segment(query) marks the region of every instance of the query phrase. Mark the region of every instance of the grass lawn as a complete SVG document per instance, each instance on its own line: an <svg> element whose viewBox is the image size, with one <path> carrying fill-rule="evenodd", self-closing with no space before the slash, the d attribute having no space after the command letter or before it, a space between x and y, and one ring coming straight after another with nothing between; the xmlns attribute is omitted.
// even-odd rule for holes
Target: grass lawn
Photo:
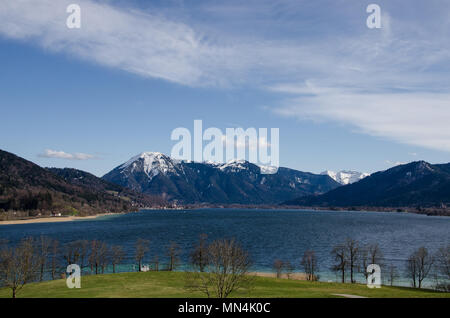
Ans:
<svg viewBox="0 0 450 318"><path fill-rule="evenodd" d="M140 297L155 298L159 297L172 298L185 297L189 298L200 297L205 297L202 293L184 290L185 278L185 272L146 272L144 273L128 273L82 276L81 289L68 289L64 280L47 281L40 283L34 283L27 285L18 293L17 297L60 298L68 298L73 297L77 298L114 297ZM354 284L347 284L320 282L313 282L293 280L259 277L255 277L252 289L237 291L231 297L265 297L269 298L288 297L302 298L319 297L340 297L333 294L346 294L370 297L450 297L450 293L441 293L430 291L399 287L384 287L377 289L369 289L366 285ZM9 289L1 288L0 293L0 298L12 296Z"/></svg>

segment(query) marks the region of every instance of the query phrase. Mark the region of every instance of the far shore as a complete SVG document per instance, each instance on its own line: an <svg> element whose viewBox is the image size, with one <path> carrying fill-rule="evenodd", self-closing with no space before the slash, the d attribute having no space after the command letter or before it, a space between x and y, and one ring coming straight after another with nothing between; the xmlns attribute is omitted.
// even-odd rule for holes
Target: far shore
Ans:
<svg viewBox="0 0 450 318"><path fill-rule="evenodd" d="M0 221L0 225L10 225L21 224L44 223L67 222L73 221L93 219L104 216L108 216L121 214L123 213L101 213L103 214L99 214L90 216L78 217L80 216L63 216L45 217L41 217L26 219L12 220Z"/></svg>

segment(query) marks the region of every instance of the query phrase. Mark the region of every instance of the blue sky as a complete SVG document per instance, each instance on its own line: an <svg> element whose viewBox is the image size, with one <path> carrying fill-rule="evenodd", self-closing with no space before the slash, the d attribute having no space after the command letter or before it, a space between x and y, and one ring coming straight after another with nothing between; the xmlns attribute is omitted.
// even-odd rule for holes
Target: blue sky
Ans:
<svg viewBox="0 0 450 318"><path fill-rule="evenodd" d="M198 1L125 1L59 0L11 1L0 2L0 148L17 154L42 166L71 167L82 169L100 176L141 151L157 151L169 154L175 142L170 140L171 131L179 126L193 129L194 119L202 119L204 127L280 128L280 164L284 166L312 172L347 169L369 172L386 169L396 164L421 159L435 163L450 162L450 76L450 3L446 1L374 1L304 1L300 0ZM376 2L381 8L382 29L368 29L366 6ZM81 6L81 29L68 29L66 8L72 2Z"/></svg>

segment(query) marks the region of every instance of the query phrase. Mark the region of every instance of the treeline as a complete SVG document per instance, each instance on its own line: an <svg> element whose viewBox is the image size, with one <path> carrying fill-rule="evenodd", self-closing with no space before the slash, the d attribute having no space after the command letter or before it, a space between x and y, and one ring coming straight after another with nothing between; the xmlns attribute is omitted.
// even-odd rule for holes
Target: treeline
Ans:
<svg viewBox="0 0 450 318"><path fill-rule="evenodd" d="M102 274L109 270L116 274L117 267L127 261L124 248L119 245L110 245L104 242L96 240L78 240L61 245L57 240L44 236L37 238L24 238L15 246L10 246L6 240L0 240L0 287L5 287L11 289L13 299L21 289L28 283L42 281L48 279L60 279L66 277L66 269L68 265L77 264L84 275L89 274ZM232 291L245 286L250 280L247 274L251 264L249 254L233 240L217 240L211 243L206 243L206 236L202 235L198 243L190 253L190 270L186 282L186 289L204 291L208 296L227 297ZM175 271L181 264L180 260L181 248L177 243L171 242L167 245L165 255L166 263L162 264L158 255L154 255L149 265L144 265L144 261L148 256L150 249L150 241L145 239L137 239L134 248L133 268L137 271ZM228 279L229 274L234 277L231 283Z"/></svg>
<svg viewBox="0 0 450 318"><path fill-rule="evenodd" d="M0 286L10 288L13 298L27 283L52 279L65 278L67 265L75 264L79 265L83 274L94 275L109 272L116 273L121 265L132 265L135 271L174 271L183 266L186 271L186 289L204 292L209 297L225 298L239 288L251 287L252 275L249 275L252 263L249 253L235 240L221 239L209 242L206 234L202 234L189 253L189 261L185 264L181 263L182 249L176 242L167 242L164 255L151 254L151 241L140 238L135 241L132 258L127 257L124 247L120 245L113 245L97 240L79 240L62 244L57 240L44 236L22 239L15 247L5 240L0 240ZM334 262L331 269L339 276L342 283L356 283L358 276L367 280L368 275L366 271L368 264L378 264L382 269L382 276L386 277L385 283L392 285L399 277L398 271L402 270L414 288L423 288L426 280L435 280L434 289L450 292L450 244L441 248L435 253L430 253L426 247L420 247L410 255L403 268L398 268L393 264L386 261L378 244L361 245L358 241L348 238L343 242L335 245L331 251ZM289 279L298 266L307 281L319 280L320 261L313 250L307 250L297 264L277 259L272 265L279 279L285 274Z"/></svg>
<svg viewBox="0 0 450 318"><path fill-rule="evenodd" d="M384 283L393 286L400 277L400 274L411 282L411 286L415 288L422 288L425 281L433 281L435 290L450 291L450 245L440 247L433 255L424 245L417 249L408 257L403 268L399 268L393 263L386 260L381 249L377 243L363 245L358 241L348 237L344 242L339 243L334 246L331 251L331 255L334 261L331 270L336 273L342 283L356 283L359 276L365 283L369 275L366 268L371 264L376 264L380 266L382 276ZM299 267L304 273L307 280L319 280L319 261L314 250L307 250L301 259L298 263ZM296 266L290 262L276 259L273 264L273 269L279 279L284 274L288 279L295 270Z"/></svg>
<svg viewBox="0 0 450 318"><path fill-rule="evenodd" d="M27 283L65 278L67 265L78 264L83 274L103 274L107 272L116 273L119 265L132 265L135 271L175 271L180 265L181 248L173 241L166 246L165 263L161 263L161 258L155 254L152 261L144 263L150 251L150 240L140 239L135 242L133 260L128 258L122 245L111 245L99 240L76 240L62 245L59 241L45 236L37 238L24 238L15 246L9 245L7 240L0 240L0 286L11 288L13 298Z"/></svg>

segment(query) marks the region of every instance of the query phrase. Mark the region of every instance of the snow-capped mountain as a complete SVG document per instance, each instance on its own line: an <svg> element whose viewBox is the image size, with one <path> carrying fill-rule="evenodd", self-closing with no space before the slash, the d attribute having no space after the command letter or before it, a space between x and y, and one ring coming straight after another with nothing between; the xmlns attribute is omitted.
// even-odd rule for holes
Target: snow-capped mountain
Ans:
<svg viewBox="0 0 450 318"><path fill-rule="evenodd" d="M351 184L356 182L370 175L371 174L352 171L348 171L344 170L337 172L327 170L321 173L323 175L327 175L337 182L343 185Z"/></svg>
<svg viewBox="0 0 450 318"><path fill-rule="evenodd" d="M157 152L145 152L133 157L125 163L118 168L121 169L121 173L125 173L127 171L131 173L138 171L144 172L149 178L150 180L154 177L160 173L167 174L172 173L177 174L177 170L175 166L177 162L172 160L171 158L161 153Z"/></svg>
<svg viewBox="0 0 450 318"><path fill-rule="evenodd" d="M444 164L430 164L424 161L419 161L401 165L399 165L384 171L376 172L360 181L355 183L337 188L322 195L304 197L285 203L294 205L305 206L340 207L350 208L365 207L417 207L421 208L428 207L447 207L450 203L450 163Z"/></svg>
<svg viewBox="0 0 450 318"><path fill-rule="evenodd" d="M272 204L281 202L301 196L312 194L319 194L341 186L327 175L318 175L280 167L275 174L261 174L261 170L273 169L273 167L261 167L244 160L235 160L225 163L201 163L175 160L161 153L155 152L144 152L132 158L102 177L106 180L146 194L162 195L169 200L177 200L187 203L197 203L201 202L214 203Z"/></svg>

